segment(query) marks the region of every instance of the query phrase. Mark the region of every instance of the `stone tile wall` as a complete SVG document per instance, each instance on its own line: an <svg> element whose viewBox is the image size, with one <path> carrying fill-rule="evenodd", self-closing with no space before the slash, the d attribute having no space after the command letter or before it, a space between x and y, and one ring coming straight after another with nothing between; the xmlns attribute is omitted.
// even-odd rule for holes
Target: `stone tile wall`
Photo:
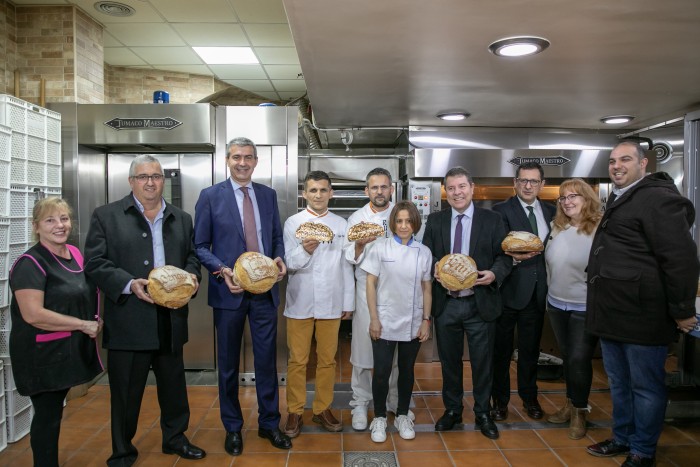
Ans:
<svg viewBox="0 0 700 467"><path fill-rule="evenodd" d="M233 87L210 76L199 75L170 71L112 66L105 64L106 90L105 101L109 103L152 103L154 91L162 90L168 92L170 97L170 103L194 103L218 91ZM236 105L256 105L270 100L244 90L233 88L235 96Z"/></svg>
<svg viewBox="0 0 700 467"><path fill-rule="evenodd" d="M16 66L16 54L17 50L16 41L16 29L15 6L4 0L0 0L0 93L8 94L12 94L14 89L14 70Z"/></svg>
<svg viewBox="0 0 700 467"><path fill-rule="evenodd" d="M214 93L226 90L226 105L256 105L270 100L247 91L233 87L212 77L171 71L111 66L104 63L103 27L78 8L73 6L15 6L7 0L0 0L0 93L14 94L14 70L20 70L20 98L38 104L40 99L40 82L42 78L46 81L46 102L111 103L151 103L155 90L164 90L170 93L170 103L194 103Z"/></svg>

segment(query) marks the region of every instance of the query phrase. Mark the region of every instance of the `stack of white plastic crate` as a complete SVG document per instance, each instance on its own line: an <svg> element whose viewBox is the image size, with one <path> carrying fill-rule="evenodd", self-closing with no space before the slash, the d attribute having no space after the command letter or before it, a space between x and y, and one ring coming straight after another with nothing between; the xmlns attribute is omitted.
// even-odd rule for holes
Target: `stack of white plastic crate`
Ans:
<svg viewBox="0 0 700 467"><path fill-rule="evenodd" d="M4 384L0 386L0 451L3 451L7 446L7 440L6 415L4 397L5 399L4 390ZM4 381L4 371L3 364L2 360L0 360L0 381Z"/></svg>
<svg viewBox="0 0 700 467"><path fill-rule="evenodd" d="M29 432L33 411L30 399L17 393L9 357L9 334L11 326L9 300L8 272L15 260L34 243L32 229L32 211L36 200L43 196L61 196L61 123L60 114L8 95L0 95L0 126L0 147L2 151L2 138L9 134L8 146L0 157L0 356L4 363L4 394L6 414L7 442L16 442ZM4 168L9 173L7 186L1 185Z"/></svg>

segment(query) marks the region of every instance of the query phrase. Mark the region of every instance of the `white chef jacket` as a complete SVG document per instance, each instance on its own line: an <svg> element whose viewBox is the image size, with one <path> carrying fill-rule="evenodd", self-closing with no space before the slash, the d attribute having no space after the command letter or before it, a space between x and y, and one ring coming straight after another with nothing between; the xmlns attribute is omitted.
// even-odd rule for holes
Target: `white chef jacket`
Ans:
<svg viewBox="0 0 700 467"><path fill-rule="evenodd" d="M350 362L354 366L362 368L373 368L373 359L371 339L369 335L369 326L370 320L366 297L366 273L359 266L363 259L380 239L366 245L362 254L355 261L355 242L348 241L344 247L346 260L355 267L355 310L352 321L352 333ZM384 211L374 212L369 202L363 207L352 214L348 220L348 229L354 225L363 222L370 222L382 225L385 229L385 237L390 237L392 233L389 227L389 216L395 203L391 203Z"/></svg>
<svg viewBox="0 0 700 467"><path fill-rule="evenodd" d="M376 241L377 245L367 255L360 267L366 272L378 277L377 294L377 311L382 328L380 338L392 341L409 341L417 337L423 318L423 297L422 282L431 280L432 252L425 246L411 239L407 245L401 244L401 240L396 236Z"/></svg>
<svg viewBox="0 0 700 467"><path fill-rule="evenodd" d="M347 223L345 219L328 211L320 217L307 209L286 219L284 226L285 263L288 270L288 280L284 316L295 319L337 319L341 317L342 311L354 311L354 286L352 266L343 257L343 247L346 242ZM318 222L327 226L334 232L334 240L329 243L321 242L311 256L304 249L300 240L294 236L298 227L305 222Z"/></svg>

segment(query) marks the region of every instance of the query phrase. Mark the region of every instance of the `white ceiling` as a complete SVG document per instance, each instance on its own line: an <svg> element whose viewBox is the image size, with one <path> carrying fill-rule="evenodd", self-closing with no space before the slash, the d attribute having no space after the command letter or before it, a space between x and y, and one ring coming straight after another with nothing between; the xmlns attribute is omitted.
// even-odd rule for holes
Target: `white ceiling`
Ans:
<svg viewBox="0 0 700 467"><path fill-rule="evenodd" d="M604 128L599 119L605 115L630 114L638 117L630 124L617 126L621 133L676 117L700 106L700 0L129 0L118 0L136 9L134 16L122 18L108 16L94 9L95 0L11 0L17 4L76 4L105 26L105 61L111 65L145 67L211 75L234 85L272 99L292 99L302 95L307 87L317 125L325 128L371 127L446 126ZM487 52L488 44L499 38L523 34L546 37L552 44L544 53L525 59L499 58ZM261 65L206 66L189 47L194 46L251 46ZM462 110L472 114L466 123L445 123L434 117L445 110Z"/></svg>
<svg viewBox="0 0 700 467"><path fill-rule="evenodd" d="M104 55L106 63L117 66L148 68L215 76L223 81L272 100L288 100L302 96L306 90L297 54L281 0L116 0L116 2L130 6L135 12L132 16L124 17L109 16L93 7L98 0L10 0L17 5L60 5L71 4L76 5L104 26ZM206 65L192 49L193 46L250 46L261 64L252 65Z"/></svg>

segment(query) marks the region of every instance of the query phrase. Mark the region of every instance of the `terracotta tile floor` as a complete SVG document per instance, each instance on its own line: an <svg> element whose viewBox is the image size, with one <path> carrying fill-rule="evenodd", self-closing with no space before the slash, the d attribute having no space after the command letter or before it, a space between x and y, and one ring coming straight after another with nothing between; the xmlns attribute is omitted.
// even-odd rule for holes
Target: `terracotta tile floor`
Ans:
<svg viewBox="0 0 700 467"><path fill-rule="evenodd" d="M585 446L610 436L611 401L607 390L607 380L600 361L596 359L590 419L592 425L584 439L576 441L568 439L566 428L529 420L523 413L516 394L511 399L509 420L500 424L501 437L494 442L473 430L472 400L469 392L465 398L464 428L458 431L435 433L432 426L444 409L439 392L441 383L439 363L417 363L413 410L416 414L416 440L403 441L392 427L386 442L381 444L371 442L368 433L356 433L350 428L351 412L345 407L335 407L334 411L346 427L341 434L323 433L311 419L311 411L307 409L304 418L304 430L290 451L279 451L257 436L257 410L254 387L242 387L240 397L246 421L244 428L244 454L236 458L227 455L222 447L225 434L220 422L218 394L216 386L192 386L188 389L191 412L189 438L207 451L207 458L201 461L188 461L160 453L159 411L154 386L147 387L135 441L140 453L137 465L142 466L283 466L343 466L343 453L362 451L387 451L395 454L399 467L486 466L618 466L625 458L595 458L585 453ZM110 453L109 396L108 386L98 384L90 388L86 396L69 401L65 410L60 441L60 462L62 466L103 466ZM700 466L700 423L680 425L666 425L660 443L657 466ZM0 466L32 466L32 460L28 436L0 452ZM553 413L564 399L564 382L540 381L539 385L541 392L540 401L546 412ZM338 383L349 383L350 366L347 362L348 344L342 344L338 359ZM470 371L468 361L465 365L465 391L471 390ZM282 422L285 418L285 391L284 386L280 390ZM515 370L513 366L512 377L515 388ZM308 380L313 381L313 370Z"/></svg>

